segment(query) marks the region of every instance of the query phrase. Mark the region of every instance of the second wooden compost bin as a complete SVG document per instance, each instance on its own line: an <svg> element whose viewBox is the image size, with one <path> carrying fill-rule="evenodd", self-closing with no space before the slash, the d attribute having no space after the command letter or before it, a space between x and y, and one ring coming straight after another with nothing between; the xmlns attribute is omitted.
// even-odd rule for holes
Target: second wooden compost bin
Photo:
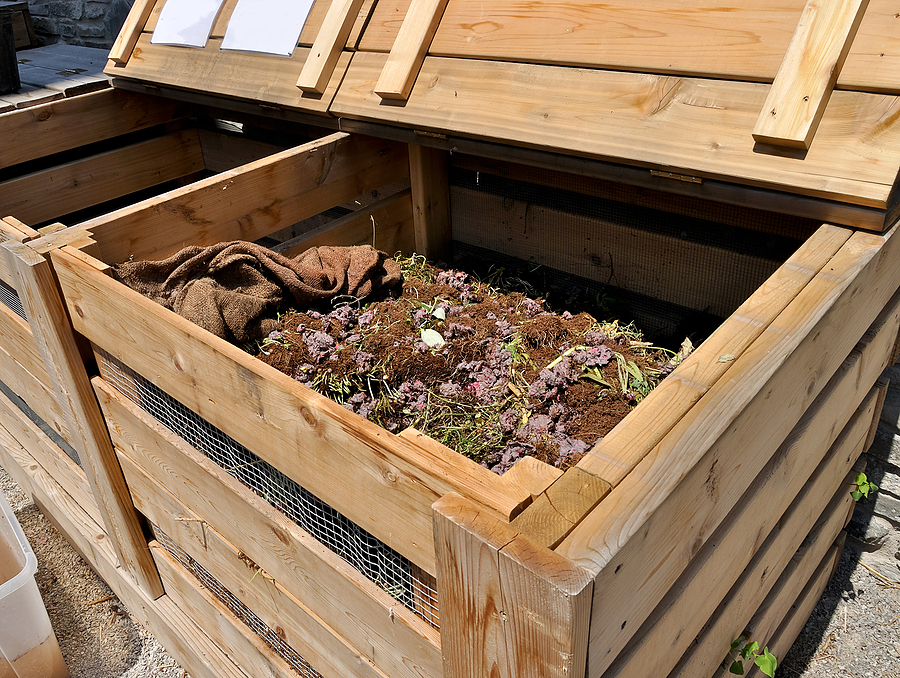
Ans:
<svg viewBox="0 0 900 678"><path fill-rule="evenodd" d="M897 59L897 47L866 19L885 15L881 4L841 11L822 38L801 2L771 19L772 7L742 6L740 27L754 31L758 60L724 38L705 67L658 36L665 63L637 58L655 52L642 42L632 63L577 50L581 30L563 30L535 53L519 8L451 0L447 3L377 3L330 108L343 130L70 229L7 248L29 305L48 324L69 317L75 332L89 341L100 369L81 401L107 422L89 432L109 448L102 464L125 477L128 498L153 527L150 550L166 595L139 605L192 675L477 676L718 676L732 641L744 633L783 657L832 573L852 506L853 467L874 433L885 388L878 375L897 358L900 274L894 186L900 164L897 88L871 58ZM698 313L727 316L710 337L575 467L564 473L529 459L500 477L412 430L392 435L112 280L107 267L128 260L161 259L187 245L259 239L406 178L411 185L278 246L289 253L312 245L372 242L381 249L437 255L458 244L524 259L586 278L617 283L625 291ZM834 60L819 66L836 78L805 95L813 110L812 133L753 126L794 71L782 77L777 65L796 54L793 42L840 45ZM154 51L142 33L134 57L112 70L133 90L158 77L170 95L196 99L205 82L179 48L159 49L169 69L142 70ZM158 611L168 605L203 632L178 641ZM648 33L674 15L649 5L637 9ZM722 35L717 12L700 11L699 36ZM528 6L537 17L567 17L561 2ZM607 25L586 8L575 11L586 31ZM203 656L209 643L237 665L212 664ZM770 244L793 239L797 246L779 259ZM60 504L44 508L79 532ZM731 234L698 247L695 234ZM584 202L609 205L608 212L580 212ZM635 264L621 264L628 251L647 254ZM120 588L137 597L128 577L117 575ZM748 60L763 67L749 73L733 65ZM210 92L237 96L214 82Z"/></svg>

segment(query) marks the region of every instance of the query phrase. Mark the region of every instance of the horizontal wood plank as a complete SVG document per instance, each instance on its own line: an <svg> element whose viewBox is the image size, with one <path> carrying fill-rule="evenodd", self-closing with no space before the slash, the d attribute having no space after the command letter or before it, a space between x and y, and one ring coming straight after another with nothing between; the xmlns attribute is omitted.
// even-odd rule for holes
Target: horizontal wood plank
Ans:
<svg viewBox="0 0 900 678"><path fill-rule="evenodd" d="M364 678L380 678L385 675L341 639L302 603L289 594L272 576L253 561L251 557L230 544L204 521L191 512L148 476L125 455L119 455L137 506L151 522L154 527L184 551L286 643L321 673ZM166 573L161 569L162 578L166 582Z"/></svg>
<svg viewBox="0 0 900 678"><path fill-rule="evenodd" d="M406 149L397 143L337 133L273 155L80 224L78 228L93 235L100 248L104 262L112 264L130 260L163 259L175 253L188 244L203 246L236 239L253 241L367 192L407 176ZM52 248L55 236L48 236L47 243ZM70 239L72 234L60 234L59 238Z"/></svg>
<svg viewBox="0 0 900 678"><path fill-rule="evenodd" d="M869 0L808 0L801 15L799 24L792 38L752 134L758 142L808 149L813 138L843 64L866 10Z"/></svg>
<svg viewBox="0 0 900 678"><path fill-rule="evenodd" d="M686 676L710 675L723 657L721 650L737 638L824 509L822 499L836 493L861 452L876 401L873 391L856 408L853 377L859 376L856 370L847 369L822 402L816 401L810 413L803 418L785 444L750 485L745 496L719 528L607 672L610 678L643 677L649 672L667 675L677 664L680 668L672 675ZM845 488L827 511L829 518L840 512L827 529L825 549L841 529L852 499ZM686 653L690 660L677 659Z"/></svg>
<svg viewBox="0 0 900 678"><path fill-rule="evenodd" d="M386 55L360 52L355 57L330 110L339 116L411 126L415 129L476 138L618 162L698 177L715 179L884 209L900 162L900 97L835 91L821 122L813 145L801 160L792 148L760 153L750 134L768 91L767 85L547 66L427 57L409 99L403 106L384 104L373 88ZM539 103L533 93L541 92Z"/></svg>
<svg viewBox="0 0 900 678"><path fill-rule="evenodd" d="M194 130L179 132L53 167L0 183L0 212L14 214L26 222L36 224L57 219L69 213L169 181L190 175L204 168L198 133Z"/></svg>
<svg viewBox="0 0 900 678"><path fill-rule="evenodd" d="M694 406L720 378L725 378L735 361L719 361L719 357L725 355L741 356L800 292L828 263L853 234L846 229L825 225L810 238L743 304L637 406L624 421L594 446L578 465L582 469L605 479L613 486L618 485L631 471Z"/></svg>
<svg viewBox="0 0 900 678"><path fill-rule="evenodd" d="M227 607L204 585L157 543L151 543L151 552L165 586L168 597L209 636L211 640L221 647L226 648L240 668L251 675L262 675L273 678L293 678L297 675L295 670L266 643L243 621Z"/></svg>
<svg viewBox="0 0 900 678"><path fill-rule="evenodd" d="M611 650L605 655L591 654L592 671L602 671L635 632L743 493L746 474L756 474L765 464L833 374L900 285L900 243L893 231L881 237L857 233L736 362L727 380L720 380L653 450L565 540L558 551L597 573L594 614L605 614L610 622L592 627L592 642ZM828 336L829 350L823 351L818 341ZM616 604L616 596L627 596L627 602Z"/></svg>
<svg viewBox="0 0 900 678"><path fill-rule="evenodd" d="M396 194L385 198L367 207L335 220L326 225L290 239L272 248L276 252L293 257L310 248L324 245L337 246L348 246L370 244L375 248L391 254L398 252L409 254L414 253L415 247L410 191L407 189Z"/></svg>
<svg viewBox="0 0 900 678"><path fill-rule="evenodd" d="M262 568L318 618L390 675L437 675L440 664L439 639L436 630L397 604L393 620L389 612L396 601L223 470L161 426L99 379L94 379L94 385L108 421L117 448L193 513ZM153 520L165 521L154 507L154 498L144 495L135 499ZM188 526L195 536L185 548L196 551L198 545L209 545L209 538L197 533L195 526ZM127 475L131 469L126 463L123 467ZM347 609L353 609L354 615L345 615Z"/></svg>
<svg viewBox="0 0 900 678"><path fill-rule="evenodd" d="M342 52L323 93L306 93L295 87L298 77L310 51L310 47L298 47L290 58L274 55L255 54L220 49L221 39L212 39L206 49L187 49L175 46L150 44L149 34L141 35L128 62L124 64L110 63L104 72L111 77L120 77L179 88L217 94L267 105L326 114L339 84L350 61L350 52Z"/></svg>
<svg viewBox="0 0 900 678"><path fill-rule="evenodd" d="M152 601L120 567L107 534L23 448L0 426L0 463L20 486L31 495L45 516L54 524L73 547L105 581L143 627L152 632L175 660L195 678L249 678L227 655L224 649L212 642L167 595Z"/></svg>
<svg viewBox="0 0 900 678"><path fill-rule="evenodd" d="M561 0L501 0L487 4L471 0L451 0L431 46L430 54L465 58L557 64L771 82L776 75L804 6L804 0L737 0L727 3L690 3L675 6L662 0L640 0L628 3L574 4ZM900 91L895 68L900 55L895 29L896 5L889 0L872 0L841 75L838 86L865 91ZM382 0L377 4L360 47L366 51L387 52L392 48L411 0Z"/></svg>
<svg viewBox="0 0 900 678"><path fill-rule="evenodd" d="M51 103L21 111L0 115L0 136L4 141L0 148L0 167L6 167L138 130L170 122L191 115L191 110L187 105L161 99L154 99L114 89L108 89L99 92Z"/></svg>

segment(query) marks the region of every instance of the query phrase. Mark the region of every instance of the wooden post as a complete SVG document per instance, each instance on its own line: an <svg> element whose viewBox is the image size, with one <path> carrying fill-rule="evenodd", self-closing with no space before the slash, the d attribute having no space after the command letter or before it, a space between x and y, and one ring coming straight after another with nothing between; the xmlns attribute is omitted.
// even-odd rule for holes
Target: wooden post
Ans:
<svg viewBox="0 0 900 678"><path fill-rule="evenodd" d="M347 39L360 11L363 0L335 0L329 7L311 50L304 64L296 86L306 92L324 93Z"/></svg>
<svg viewBox="0 0 900 678"><path fill-rule="evenodd" d="M22 303L73 439L72 443L84 464L84 469L108 533L121 563L145 593L155 599L163 594L164 590L110 439L108 431L75 341L75 336L49 261L26 245L9 241L3 245L7 262L15 280Z"/></svg>
<svg viewBox="0 0 900 678"><path fill-rule="evenodd" d="M441 613L441 642L445 678L579 678L585 674L590 613L593 585L589 573L550 550L542 547L462 496L452 493L434 503L435 542L438 590Z"/></svg>
<svg viewBox="0 0 900 678"><path fill-rule="evenodd" d="M448 165L449 157L447 151L411 144L409 148L409 159L416 252L433 260L441 258L446 253L451 237L451 230Z"/></svg>
<svg viewBox="0 0 900 678"><path fill-rule="evenodd" d="M127 62L131 55L143 29L155 5L155 0L136 0L133 5L109 53L109 59L117 64L123 64Z"/></svg>

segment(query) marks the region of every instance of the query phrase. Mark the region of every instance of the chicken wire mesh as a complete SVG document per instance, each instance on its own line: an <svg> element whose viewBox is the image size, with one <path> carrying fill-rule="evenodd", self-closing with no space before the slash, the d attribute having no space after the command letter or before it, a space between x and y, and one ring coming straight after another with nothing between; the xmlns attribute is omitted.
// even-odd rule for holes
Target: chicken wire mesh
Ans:
<svg viewBox="0 0 900 678"><path fill-rule="evenodd" d="M438 629L439 619L436 582L433 577L269 464L117 359L101 349L97 349L98 363L101 376L127 398L272 505L410 610Z"/></svg>
<svg viewBox="0 0 900 678"><path fill-rule="evenodd" d="M0 280L0 301L8 308L20 317L27 322L28 320L20 298L16 290L10 286L5 281Z"/></svg>
<svg viewBox="0 0 900 678"><path fill-rule="evenodd" d="M259 637L278 655L283 659L303 678L322 678L321 674L317 671L292 647L287 643L269 626L237 598L216 578L198 563L185 551L159 528L153 524L153 533L160 545L177 561L193 575L212 594L241 621Z"/></svg>

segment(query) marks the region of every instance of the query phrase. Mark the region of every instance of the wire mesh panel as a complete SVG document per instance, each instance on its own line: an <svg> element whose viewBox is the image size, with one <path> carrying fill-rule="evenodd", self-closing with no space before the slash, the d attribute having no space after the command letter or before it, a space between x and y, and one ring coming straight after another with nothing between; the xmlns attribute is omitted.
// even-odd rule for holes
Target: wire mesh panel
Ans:
<svg viewBox="0 0 900 678"><path fill-rule="evenodd" d="M121 393L169 429L283 513L323 544L405 606L437 628L439 620L435 578L341 514L304 488L118 360L101 349L97 349L101 376Z"/></svg>
<svg viewBox="0 0 900 678"><path fill-rule="evenodd" d="M16 290L10 286L5 281L0 280L0 301L11 310L27 322L28 320L20 298Z"/></svg>
<svg viewBox="0 0 900 678"><path fill-rule="evenodd" d="M313 668L296 650L279 637L277 633L237 598L218 580L156 526L153 525L154 536L167 552L198 579L202 584L209 591L241 621L266 643L273 651L283 659L303 678L322 678L320 673Z"/></svg>

